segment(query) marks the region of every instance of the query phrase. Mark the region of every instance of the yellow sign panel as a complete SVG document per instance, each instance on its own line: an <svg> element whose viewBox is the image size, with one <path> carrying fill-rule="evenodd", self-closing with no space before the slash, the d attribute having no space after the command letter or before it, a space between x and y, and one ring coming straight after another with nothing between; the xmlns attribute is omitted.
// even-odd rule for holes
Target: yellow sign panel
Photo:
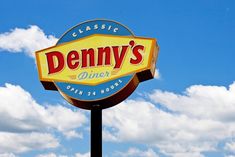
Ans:
<svg viewBox="0 0 235 157"><path fill-rule="evenodd" d="M45 81L52 82L50 81L65 82L79 84L95 85L115 79L130 74L137 73L142 71L149 70L153 72L155 69L155 62L157 53L156 52L156 40L152 38L145 38L129 36L120 36L106 35L97 34L86 37L69 42L42 50L36 52L37 66L38 66L40 79L41 81Z"/></svg>

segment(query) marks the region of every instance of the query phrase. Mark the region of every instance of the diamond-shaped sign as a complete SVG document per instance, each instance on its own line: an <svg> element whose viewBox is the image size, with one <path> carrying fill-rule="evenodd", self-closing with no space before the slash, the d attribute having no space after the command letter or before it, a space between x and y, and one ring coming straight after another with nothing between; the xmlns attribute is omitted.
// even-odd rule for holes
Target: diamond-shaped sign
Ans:
<svg viewBox="0 0 235 157"><path fill-rule="evenodd" d="M145 38L129 36L117 36L97 34L93 35L55 46L42 50L36 52L36 57L38 65L40 80L48 82L54 81L61 82L65 82L78 84L95 85L103 83L132 73L137 73L145 71L149 71L153 73L155 69L155 64L151 64L156 61L156 43L155 39L149 38Z"/></svg>

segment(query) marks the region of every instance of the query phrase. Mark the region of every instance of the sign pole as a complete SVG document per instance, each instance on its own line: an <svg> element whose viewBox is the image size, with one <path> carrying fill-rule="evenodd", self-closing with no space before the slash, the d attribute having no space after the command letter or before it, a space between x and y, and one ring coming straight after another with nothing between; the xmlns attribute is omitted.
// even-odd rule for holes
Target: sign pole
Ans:
<svg viewBox="0 0 235 157"><path fill-rule="evenodd" d="M102 109L101 109L98 107L91 110L91 157L102 157Z"/></svg>

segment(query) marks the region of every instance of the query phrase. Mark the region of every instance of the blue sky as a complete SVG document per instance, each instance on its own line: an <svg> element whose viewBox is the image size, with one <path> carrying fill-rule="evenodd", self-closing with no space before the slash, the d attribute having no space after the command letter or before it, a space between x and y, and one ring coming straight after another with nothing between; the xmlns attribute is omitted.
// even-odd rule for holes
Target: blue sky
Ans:
<svg viewBox="0 0 235 157"><path fill-rule="evenodd" d="M83 21L99 18L115 20L129 27L136 36L152 37L157 39L160 49L157 67L161 77L141 83L135 92L124 102L114 107L103 111L103 156L108 157L213 157L235 157L235 151L235 74L233 70L235 66L235 0L197 0L188 1L184 0L170 1L157 0L135 1L112 1L104 0L96 1L54 0L48 1L44 0L36 1L29 0L19 1L1 1L0 10L0 69L1 73L0 80L0 157L29 157L33 156L40 157L89 157L89 125L89 112L71 106L56 92L44 90L39 81L33 53L37 50L53 45L66 30Z"/></svg>

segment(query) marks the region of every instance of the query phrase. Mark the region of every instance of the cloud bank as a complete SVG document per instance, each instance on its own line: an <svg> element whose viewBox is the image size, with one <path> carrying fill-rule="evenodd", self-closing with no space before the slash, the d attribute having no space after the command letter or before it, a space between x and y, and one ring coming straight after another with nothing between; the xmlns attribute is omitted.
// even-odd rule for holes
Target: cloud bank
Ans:
<svg viewBox="0 0 235 157"><path fill-rule="evenodd" d="M0 116L1 114L0 123L0 153L19 153L26 152L32 150L38 150L54 148L58 147L60 145L59 141L53 134L54 131L61 133L65 136L72 137L80 137L75 129L80 127L87 122L87 118L82 112L78 111L73 111L67 108L60 105L51 105L43 106L37 103L32 97L29 93L19 86L14 85L10 84L5 84L5 86L0 88Z"/></svg>
<svg viewBox="0 0 235 157"><path fill-rule="evenodd" d="M212 86L194 85L187 88L183 94L178 94L171 92L156 90L148 95L150 99L128 100L113 108L104 111L104 118L103 118L105 127L104 138L106 141L121 142L131 142L145 144L159 149L161 153L174 157L203 157L205 152L210 151L214 151L218 149L218 144L225 141L224 150L227 150L233 153L235 149L233 140L235 131L235 121L234 117L235 109L235 82L227 88L222 86ZM226 140L230 138L230 142Z"/></svg>

